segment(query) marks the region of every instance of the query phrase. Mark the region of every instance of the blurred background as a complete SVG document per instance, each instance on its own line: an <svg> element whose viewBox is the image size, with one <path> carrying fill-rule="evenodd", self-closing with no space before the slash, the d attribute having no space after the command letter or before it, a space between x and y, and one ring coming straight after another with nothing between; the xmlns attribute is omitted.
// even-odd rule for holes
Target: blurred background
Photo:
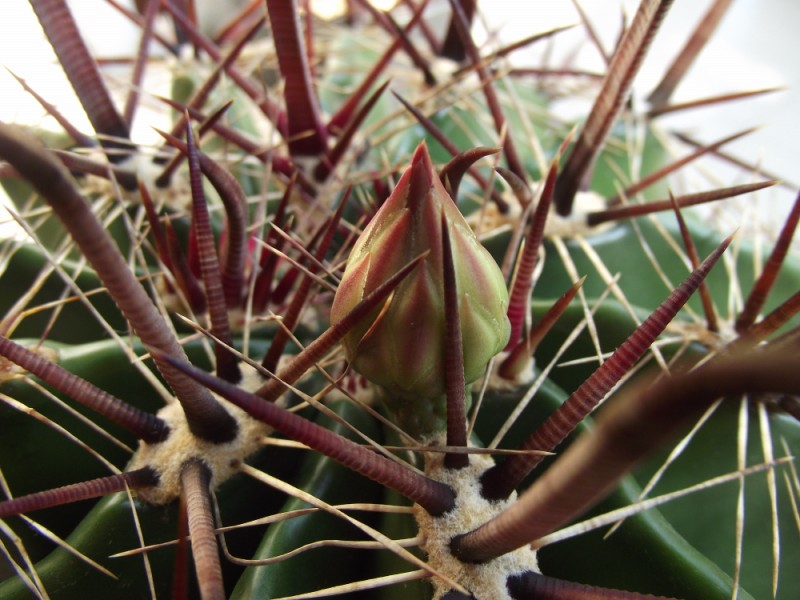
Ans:
<svg viewBox="0 0 800 600"><path fill-rule="evenodd" d="M709 142L750 127L761 126L757 132L725 147L731 153L793 184L761 193L761 200L770 203L763 213L778 223L794 196L800 177L796 157L800 155L800 69L796 58L800 52L800 39L794 30L800 21L800 3L795 0L734 0L717 31L673 96L675 103L726 93L779 86L785 90L720 106L693 109L659 118L659 124ZM39 27L27 0L3 0L0 10L0 63L23 78L83 129L90 129ZM491 35L509 41L558 26L581 21L573 0L494 0L481 3L486 22L476 25L476 37ZM676 0L635 83L635 101L642 103L712 2ZM138 43L139 30L103 0L71 0L72 7L95 55L111 58L130 57ZM542 52L548 52L547 61L552 65L573 57L583 69L602 73L605 65L595 46L586 42L586 30L580 26L556 36L552 47L512 55L512 63L523 67L542 59ZM0 72L0 120L57 128L3 68ZM579 0L603 46L609 52L616 41L624 15L633 16L637 1ZM214 9L227 9L243 0L196 0L209 30L226 20L212 14ZM153 115L138 119L133 138L152 135ZM341 3L336 0L313 0L314 9L333 14ZM567 113L585 114L586 101L561 108ZM709 169L726 169L717 161L708 164ZM122 5L133 5L133 0L121 0Z"/></svg>

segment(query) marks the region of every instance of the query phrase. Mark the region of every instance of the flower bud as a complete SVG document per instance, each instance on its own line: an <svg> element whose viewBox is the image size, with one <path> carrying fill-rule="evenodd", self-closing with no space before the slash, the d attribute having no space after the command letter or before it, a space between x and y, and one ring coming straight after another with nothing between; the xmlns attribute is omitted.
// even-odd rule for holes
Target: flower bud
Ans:
<svg viewBox="0 0 800 600"><path fill-rule="evenodd" d="M367 317L345 337L343 343L349 359L357 371L386 390L393 406L408 401L443 399L445 392L444 351L445 337L445 313L442 238L442 214L447 222L454 263L463 351L465 384L469 384L481 376L489 360L503 348L507 341L510 328L507 316L508 294L502 274L493 258L479 242L434 172L425 143L416 149L411 164L390 196L369 223L355 245L333 303L330 317L333 323L340 321L358 302L411 260L429 250L429 256L397 289L384 306ZM439 412L438 408L427 407L427 411Z"/></svg>

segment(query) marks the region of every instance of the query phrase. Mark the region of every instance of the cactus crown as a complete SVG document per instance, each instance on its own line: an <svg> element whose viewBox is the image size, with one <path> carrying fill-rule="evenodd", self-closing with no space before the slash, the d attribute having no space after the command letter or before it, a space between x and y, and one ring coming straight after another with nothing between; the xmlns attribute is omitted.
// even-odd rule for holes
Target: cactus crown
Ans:
<svg viewBox="0 0 800 600"><path fill-rule="evenodd" d="M774 185L753 168L756 183L672 194L663 178L736 138L740 133L670 161L654 134L684 65L713 27L725 2L717 2L652 98L643 147L624 129L632 80L672 2L644 0L621 36L586 119L573 132L547 111L568 78L551 68L539 80L509 68L504 57L521 46L548 40L559 31L542 32L505 48L478 48L471 34L477 2L451 0L439 31L427 2L410 2L384 13L359 0L340 22L320 22L305 4L274 0L246 2L225 27L208 36L198 24L193 2L137 1L138 13L109 1L143 32L124 105L117 103L65 0L30 0L95 132L81 132L44 98L36 97L69 137L68 150L45 149L31 132L0 122L0 175L27 235L26 241L0 240L0 470L0 533L9 569L0 572L2 598L128 595L218 598L416 595L422 598L640 598L645 594L690 598L795 597L797 479L791 449L797 443L799 269L786 258L800 214L799 197L766 261L746 242L717 238L683 209ZM189 73L175 76L171 98L150 98L175 114L175 125L154 153L130 138L154 42L178 65L191 54ZM717 488L712 510L732 509L713 523L723 541L712 545L696 524L705 503L665 504L671 497L737 480L733 501ZM765 471L766 481L743 515L745 475ZM748 457L749 418L758 423L761 454ZM721 315L731 289L747 290L730 319ZM651 497L666 472L680 491ZM686 430L691 434L663 462L658 454ZM601 543L590 531L612 525L620 530ZM103 496L86 514L72 503ZM611 395L592 427L584 421ZM647 165L627 180L626 163ZM638 377L649 362L662 372ZM187 554L193 557L195 578L187 577ZM363 562L342 546L370 553ZM724 460L707 450L728 445Z"/></svg>

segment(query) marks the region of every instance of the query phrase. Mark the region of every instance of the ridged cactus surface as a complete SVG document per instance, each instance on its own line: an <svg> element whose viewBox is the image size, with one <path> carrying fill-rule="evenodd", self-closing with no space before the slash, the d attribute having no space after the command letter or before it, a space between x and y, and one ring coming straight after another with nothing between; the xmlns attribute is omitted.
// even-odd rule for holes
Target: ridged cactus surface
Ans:
<svg viewBox="0 0 800 600"><path fill-rule="evenodd" d="M726 161L725 144L747 133L691 148L658 121L672 110L671 93L729 3L716 1L645 106L630 101L633 82L671 2L643 0L620 34L602 75L544 63L519 67L514 51L557 42L561 30L541 31L529 10L530 37L512 44L474 42L490 3L407 0L386 11L356 0L337 18L321 19L309 2L270 0L232 3L212 27L197 17L203 3L144 0L129 8L107 0L141 30L141 44L122 75L90 49L65 0L29 0L94 130L82 132L58 112L58 99L33 95L59 124L59 135L0 122L0 177L24 234L0 242L0 598L396 598L493 600L539 598L797 598L800 557L800 484L794 455L800 447L800 265L790 243L800 215L800 196L773 243L713 228L692 206L751 196L776 183L745 160L733 180L695 186L694 162L703 157ZM155 108L175 123L154 145L130 135ZM587 114L573 123L553 108L576 95L589 100Z"/></svg>

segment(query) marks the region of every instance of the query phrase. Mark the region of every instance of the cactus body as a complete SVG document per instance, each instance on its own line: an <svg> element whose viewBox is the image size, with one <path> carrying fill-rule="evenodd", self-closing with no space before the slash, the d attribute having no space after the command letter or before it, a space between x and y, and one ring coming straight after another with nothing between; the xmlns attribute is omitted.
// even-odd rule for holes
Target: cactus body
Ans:
<svg viewBox="0 0 800 600"><path fill-rule="evenodd" d="M437 31L424 3L404 3L413 15L354 9L347 22L320 22L279 2L267 2L274 35L262 35L261 4L242 8L225 28L208 38L174 2L131 16L180 60L199 61L188 78L176 75L173 105L179 123L155 158L129 138L103 145L115 157L48 152L1 125L2 179L30 231L25 243L0 239L0 399L0 466L6 501L0 502L7 567L0 568L0 597L189 597L276 598L317 592L356 598L527 598L552 584L556 597L593 597L589 586L680 598L766 597L794 598L800 590L791 570L800 558L796 510L799 493L792 452L800 446L796 373L800 269L793 255L783 260L800 208L791 214L774 250L743 239L722 258L721 237L688 211L681 229L662 180L645 194L663 200L667 212L623 220L610 214L644 195L587 208L582 204L615 197L634 164L646 174L670 164L654 122L643 137L620 125L595 144L603 153L585 156L589 124L561 149L571 127L548 112L561 87L504 73L506 62L467 40L472 2L454 2L447 31ZM15 512L12 498L134 469L164 474L170 460L175 470L171 495L160 494L161 483L29 514L76 551L56 548ZM147 449L167 442L138 440L121 422L108 425L74 393L61 393L65 378L45 375L48 360L148 414L163 414L167 439L183 426L194 446L153 459ZM641 491L667 458L673 462L649 497L727 476L724 483L637 514L636 510L563 541L547 543L553 530L638 503ZM528 521L554 520L561 509L579 511L509 551L491 552L505 534L480 533L532 502L523 492L539 484L547 500ZM653 34L669 2L645 2L621 47L644 53L637 26ZM650 448L662 428L687 433L718 388L729 396L708 412L684 450L669 441ZM72 79L88 110L114 116L113 100L98 92L96 79ZM115 267L94 256L86 218L121 252ZM564 203L561 174L574 172L578 154L590 188ZM41 380L3 358L16 352L8 337L33 350ZM144 317L120 297L124 285L139 285L154 310ZM654 403L671 385L697 401L681 412ZM585 275L546 332L534 333L560 296ZM559 480L593 459L597 461L559 502ZM58 46L65 20L44 29L72 73L77 58ZM556 419L571 433L565 445L540 446ZM73 186L91 216L78 216L58 192ZM468 152L477 145L497 146L502 185L494 180L487 151ZM710 302L683 298L696 289L714 304L719 323L711 328L701 314ZM517 473L510 495L493 491L486 481ZM768 296L750 319L745 297L755 287ZM663 423L628 424L637 409L663 415ZM761 360L773 379L736 378ZM32 2L38 11L63 17L64 2ZM220 77L236 95L233 117L216 82ZM707 200L680 189L676 209ZM542 463L530 477L520 464L535 454ZM722 196L755 191L755 185L708 192ZM193 506L214 494L219 513ZM609 395L594 433L592 410ZM577 454L596 442L607 457ZM502 363L523 355L523 367L503 370ZM164 17L174 22L174 40L161 30ZM214 380L192 371L177 348ZM619 518L625 521L608 539L602 535ZM98 137L121 134L96 124ZM380 84L391 75L394 98ZM390 71L370 71L385 58ZM686 230L695 249L682 250Z"/></svg>

